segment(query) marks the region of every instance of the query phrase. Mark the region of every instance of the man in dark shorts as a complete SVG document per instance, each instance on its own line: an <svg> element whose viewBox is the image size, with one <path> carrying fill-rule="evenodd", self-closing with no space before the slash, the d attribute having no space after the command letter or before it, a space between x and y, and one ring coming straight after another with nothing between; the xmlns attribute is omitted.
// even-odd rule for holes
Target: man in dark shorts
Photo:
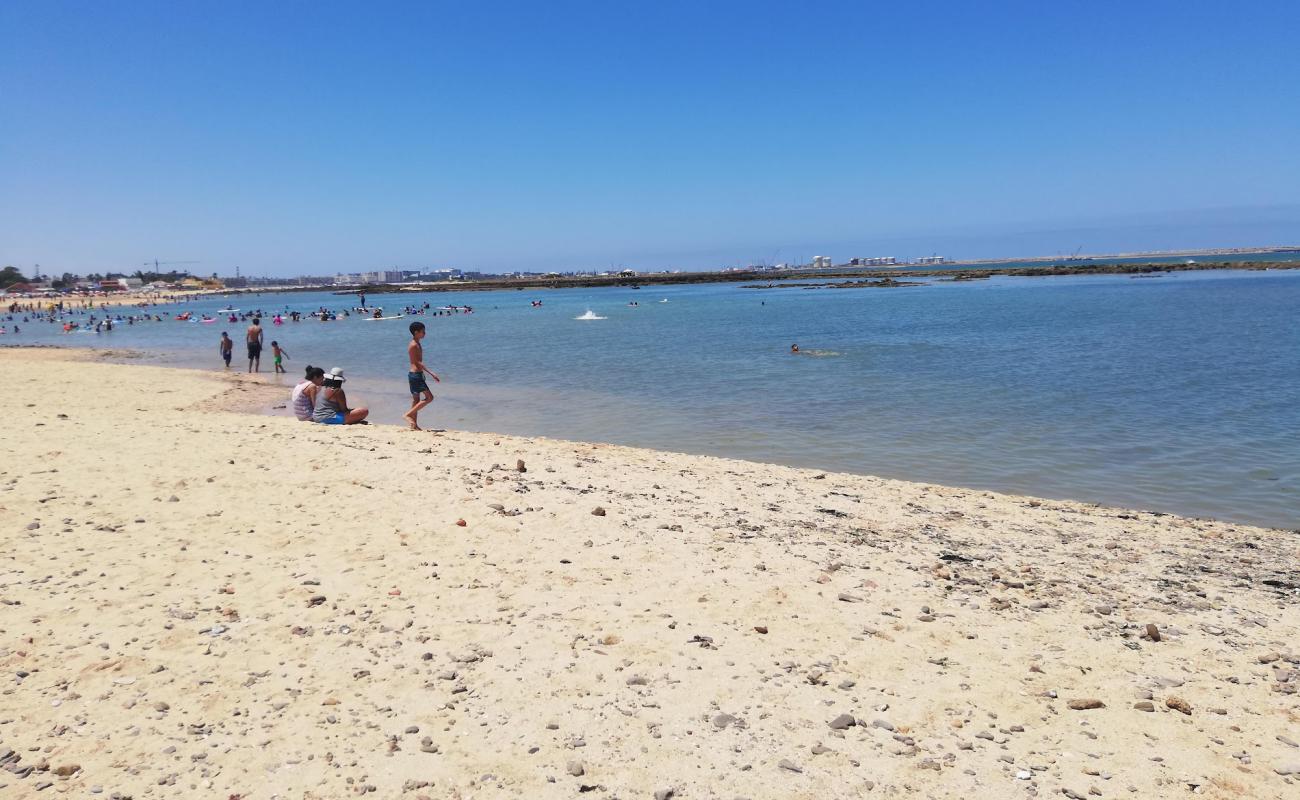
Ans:
<svg viewBox="0 0 1300 800"><path fill-rule="evenodd" d="M260 317L255 317L252 323L247 330L246 337L249 362L249 372L260 372L260 354L262 349L263 333L260 323Z"/></svg>
<svg viewBox="0 0 1300 800"><path fill-rule="evenodd" d="M233 346L233 342L229 337L227 332L222 332L219 347L219 351L224 361L226 368L229 368L232 358Z"/></svg>

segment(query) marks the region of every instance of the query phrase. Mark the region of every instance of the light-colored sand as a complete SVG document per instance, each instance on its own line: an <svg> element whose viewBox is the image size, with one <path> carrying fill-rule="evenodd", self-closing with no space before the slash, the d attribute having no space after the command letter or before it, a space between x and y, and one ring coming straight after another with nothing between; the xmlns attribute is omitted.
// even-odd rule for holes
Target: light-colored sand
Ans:
<svg viewBox="0 0 1300 800"><path fill-rule="evenodd" d="M0 796L156 797L335 798L371 791L378 797L615 797L748 798L913 797L1300 797L1300 616L1298 534L864 477L605 446L461 433L415 434L384 426L342 429L220 411L223 391L245 406L263 397L247 378L99 363L62 351L0 351L6 402L0 478ZM1068 703L1088 698L1105 707L1073 711ZM858 721L838 731L830 723L842 714Z"/></svg>

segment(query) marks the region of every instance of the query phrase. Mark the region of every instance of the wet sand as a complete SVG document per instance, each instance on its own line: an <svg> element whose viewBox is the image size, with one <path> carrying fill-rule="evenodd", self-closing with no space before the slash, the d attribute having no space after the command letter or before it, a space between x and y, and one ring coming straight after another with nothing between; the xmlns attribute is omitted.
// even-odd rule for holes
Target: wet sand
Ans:
<svg viewBox="0 0 1300 800"><path fill-rule="evenodd" d="M394 426L335 428L237 412L288 400L260 378L97 362L91 352L0 350L10 409L0 447L0 796L330 798L372 793L380 797L1023 797L1295 797L1300 791L1300 534L1221 522L672 453L492 434L406 432ZM422 421L437 424L437 402Z"/></svg>

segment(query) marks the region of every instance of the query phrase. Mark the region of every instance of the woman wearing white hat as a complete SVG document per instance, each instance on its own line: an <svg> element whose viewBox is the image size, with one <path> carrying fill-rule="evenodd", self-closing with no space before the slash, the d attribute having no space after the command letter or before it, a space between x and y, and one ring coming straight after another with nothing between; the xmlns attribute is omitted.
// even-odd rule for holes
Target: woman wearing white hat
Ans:
<svg viewBox="0 0 1300 800"><path fill-rule="evenodd" d="M324 381L317 393L315 406L312 417L314 422L325 424L357 424L365 420L368 414L368 409L364 407L349 409L342 385L345 381L342 368L335 367L324 375Z"/></svg>

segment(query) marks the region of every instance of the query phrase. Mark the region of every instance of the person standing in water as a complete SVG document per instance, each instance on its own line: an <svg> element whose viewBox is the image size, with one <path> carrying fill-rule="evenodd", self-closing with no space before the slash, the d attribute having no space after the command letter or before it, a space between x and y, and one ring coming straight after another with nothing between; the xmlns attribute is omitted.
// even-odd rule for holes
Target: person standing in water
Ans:
<svg viewBox="0 0 1300 800"><path fill-rule="evenodd" d="M439 383L441 379L423 364L422 340L425 335L425 325L421 322L412 322L409 327L412 338L408 345L408 354L409 364L408 379L409 389L412 397L410 410L402 416L408 421L411 430L421 430L417 420L418 412L431 403L434 398L425 380L425 373Z"/></svg>
<svg viewBox="0 0 1300 800"><path fill-rule="evenodd" d="M272 340L271 346L274 358L274 369L277 374L286 373L286 371L282 365L282 359L290 357L287 351L280 347L277 341Z"/></svg>
<svg viewBox="0 0 1300 800"><path fill-rule="evenodd" d="M248 372L260 372L260 356L263 340L263 333L260 323L260 317L255 317L246 332L246 336L249 365Z"/></svg>
<svg viewBox="0 0 1300 800"><path fill-rule="evenodd" d="M227 369L229 368L232 359L233 347L233 342L228 335L228 332L222 331L221 338L219 345L219 351Z"/></svg>

